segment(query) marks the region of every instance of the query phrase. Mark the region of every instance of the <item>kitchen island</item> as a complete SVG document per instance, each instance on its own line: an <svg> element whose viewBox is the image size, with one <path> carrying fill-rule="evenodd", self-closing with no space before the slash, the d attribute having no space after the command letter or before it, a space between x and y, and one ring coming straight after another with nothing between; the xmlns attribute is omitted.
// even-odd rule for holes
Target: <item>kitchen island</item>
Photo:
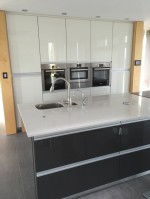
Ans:
<svg viewBox="0 0 150 199"><path fill-rule="evenodd" d="M150 169L150 100L135 95L127 94L122 94L118 95L113 95L94 97L88 99L88 103L84 106L78 105L67 108L66 107L51 109L39 110L35 108L35 104L27 104L19 105L19 110L26 129L27 135L32 139L34 164L36 189L38 199L54 199L77 196L100 188L124 180L143 175L148 174Z"/></svg>

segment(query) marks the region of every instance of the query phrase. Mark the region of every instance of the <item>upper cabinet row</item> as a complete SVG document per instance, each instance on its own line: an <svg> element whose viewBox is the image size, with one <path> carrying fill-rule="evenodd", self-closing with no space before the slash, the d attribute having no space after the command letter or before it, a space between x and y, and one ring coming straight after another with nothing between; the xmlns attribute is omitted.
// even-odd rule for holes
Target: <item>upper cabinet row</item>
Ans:
<svg viewBox="0 0 150 199"><path fill-rule="evenodd" d="M14 73L31 72L40 72L40 62L103 62L112 61L112 65L113 69L126 69L130 68L131 53L132 47L132 31L133 27L132 23L95 21L74 19L52 18L48 17L24 16L22 15L16 15L8 14L7 19L8 35L10 52L12 69Z"/></svg>

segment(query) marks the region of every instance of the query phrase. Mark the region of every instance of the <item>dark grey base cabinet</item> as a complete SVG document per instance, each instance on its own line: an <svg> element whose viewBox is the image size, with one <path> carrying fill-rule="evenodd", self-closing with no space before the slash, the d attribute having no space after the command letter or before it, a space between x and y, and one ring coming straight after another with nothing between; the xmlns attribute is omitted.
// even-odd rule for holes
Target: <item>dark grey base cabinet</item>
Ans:
<svg viewBox="0 0 150 199"><path fill-rule="evenodd" d="M37 178L38 199L59 199L65 197L94 188L107 183L118 180L119 178L119 159L120 158L116 157L115 158L111 158L106 160L101 161L92 163L63 171L52 174L51 174Z"/></svg>
<svg viewBox="0 0 150 199"><path fill-rule="evenodd" d="M93 130L55 137L38 140L33 140L33 148L35 167L35 173L37 185L37 191L38 199L58 199L76 194L91 189L137 174L150 170L150 120L138 122ZM70 168L70 165L76 163L77 164ZM36 175L40 173L40 175Z"/></svg>
<svg viewBox="0 0 150 199"><path fill-rule="evenodd" d="M120 137L118 136L119 128L121 126L114 126L116 127L111 127L93 130L84 132L67 135L46 139L35 141L34 144L35 157L36 169L37 172L42 171L77 162L86 160L104 155L114 153L120 150Z"/></svg>
<svg viewBox="0 0 150 199"><path fill-rule="evenodd" d="M150 170L150 149L147 149L143 150L135 152L120 156L120 177L121 179L127 177L140 173Z"/></svg>
<svg viewBox="0 0 150 199"><path fill-rule="evenodd" d="M120 148L121 152L123 150L129 149L145 145L150 144L150 121L148 120L146 121L136 122L127 124L123 124L122 126L121 141L121 145L120 143L121 149Z"/></svg>

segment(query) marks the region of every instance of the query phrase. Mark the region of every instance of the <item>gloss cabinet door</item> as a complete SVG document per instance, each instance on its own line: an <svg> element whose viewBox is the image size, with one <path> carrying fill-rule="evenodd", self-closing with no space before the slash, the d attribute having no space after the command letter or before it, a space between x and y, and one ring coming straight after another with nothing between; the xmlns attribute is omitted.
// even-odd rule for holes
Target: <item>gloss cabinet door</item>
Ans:
<svg viewBox="0 0 150 199"><path fill-rule="evenodd" d="M21 121L21 117L18 109L17 104L30 103L41 103L42 101L42 88L41 79L41 75L36 75L38 76L18 76L13 78L13 85L15 100L15 104L17 120L17 127L21 127L22 126Z"/></svg>
<svg viewBox="0 0 150 199"><path fill-rule="evenodd" d="M130 77L130 72L128 71L112 71L111 76L111 94L129 93Z"/></svg>
<svg viewBox="0 0 150 199"><path fill-rule="evenodd" d="M113 31L113 43L112 60L112 69L118 69L120 70L129 69L131 64L131 60L132 46L132 39L133 29L133 25L132 23L114 22Z"/></svg>
<svg viewBox="0 0 150 199"><path fill-rule="evenodd" d="M127 177L134 175L150 170L150 149L146 149L144 150L135 152L120 156L120 177L121 179Z"/></svg>
<svg viewBox="0 0 150 199"><path fill-rule="evenodd" d="M86 20L70 19L66 19L67 37L67 62L90 62L90 21Z"/></svg>
<svg viewBox="0 0 150 199"><path fill-rule="evenodd" d="M38 28L37 17L35 16L26 16L20 15L8 14L6 15L7 23L8 36L10 55L12 73L24 73L39 72L41 71L40 62L39 43L38 32Z"/></svg>
<svg viewBox="0 0 150 199"><path fill-rule="evenodd" d="M66 62L66 34L65 23L65 19L58 18L42 17L38 17L39 33L40 46L41 62Z"/></svg>
<svg viewBox="0 0 150 199"><path fill-rule="evenodd" d="M91 21L91 62L110 62L112 59L112 33L113 23L111 22L93 21Z"/></svg>
<svg viewBox="0 0 150 199"><path fill-rule="evenodd" d="M40 177L37 178L37 183L38 199L59 199L88 190L89 189L95 188L102 185L115 181L119 179L119 157L115 157L109 159L91 163L92 164L88 164L69 169L51 174Z"/></svg>
<svg viewBox="0 0 150 199"><path fill-rule="evenodd" d="M34 142L35 161L36 165L36 170L37 172L42 171L61 166L90 159L98 157L104 155L106 155L117 152L120 150L120 144L119 127L121 126L113 126L115 127L111 127L94 130L78 133L51 138L48 139L38 140Z"/></svg>
<svg viewBox="0 0 150 199"><path fill-rule="evenodd" d="M139 147L141 146L150 144L150 121L148 120L145 121L137 122L125 124L122 125L121 145L121 150L131 149L132 148Z"/></svg>

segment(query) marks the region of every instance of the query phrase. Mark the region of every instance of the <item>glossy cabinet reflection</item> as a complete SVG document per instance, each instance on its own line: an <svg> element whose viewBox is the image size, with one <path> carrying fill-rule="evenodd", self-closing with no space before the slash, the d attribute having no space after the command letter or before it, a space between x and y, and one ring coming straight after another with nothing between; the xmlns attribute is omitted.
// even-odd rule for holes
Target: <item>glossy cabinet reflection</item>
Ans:
<svg viewBox="0 0 150 199"><path fill-rule="evenodd" d="M119 179L119 159L120 158L116 157L115 158L111 158L109 159L80 166L60 172L44 176L38 178L37 181L38 199L58 199L62 198L78 193L97 187Z"/></svg>
<svg viewBox="0 0 150 199"><path fill-rule="evenodd" d="M40 103L42 100L42 93L41 76L39 75L35 76L22 76L14 77L13 80L14 93L15 97L15 102L17 118L17 125L18 127L22 126L21 123L21 117L18 110L17 104L28 103Z"/></svg>
<svg viewBox="0 0 150 199"><path fill-rule="evenodd" d="M114 22L113 31L113 43L112 60L112 69L129 69L131 64L131 60L132 44L132 39L133 25L132 23Z"/></svg>
<svg viewBox="0 0 150 199"><path fill-rule="evenodd" d="M112 29L113 23L111 22L93 21L91 21L91 62L110 62L112 59Z"/></svg>
<svg viewBox="0 0 150 199"><path fill-rule="evenodd" d="M85 20L71 19L66 19L67 38L67 62L90 62L90 21Z"/></svg>
<svg viewBox="0 0 150 199"><path fill-rule="evenodd" d="M127 177L134 175L150 170L150 149L146 149L141 151L131 153L124 155L120 156L120 177L121 179Z"/></svg>
<svg viewBox="0 0 150 199"><path fill-rule="evenodd" d="M128 71L112 71L111 78L111 94L125 93L129 93L129 89L130 77L130 72Z"/></svg>
<svg viewBox="0 0 150 199"><path fill-rule="evenodd" d="M91 87L91 96L96 96L105 95L109 95L110 93L110 86L105 86L101 87Z"/></svg>
<svg viewBox="0 0 150 199"><path fill-rule="evenodd" d="M37 17L35 16L27 16L19 15L7 14L7 24L8 36L10 55L12 72L15 73L24 73L35 72L39 72L41 71L40 62L39 43L38 34L38 30Z"/></svg>
<svg viewBox="0 0 150 199"><path fill-rule="evenodd" d="M150 120L145 121L129 123L124 123L119 125L81 132L49 138L34 141L33 144L34 148L35 166L35 172L38 174L36 178L38 198L53 199L58 199L89 190L96 187L128 177L150 170L150 132Z"/></svg>
<svg viewBox="0 0 150 199"><path fill-rule="evenodd" d="M40 46L41 62L66 62L66 34L65 23L65 19L57 18L42 17L38 17L39 31Z"/></svg>
<svg viewBox="0 0 150 199"><path fill-rule="evenodd" d="M123 124L122 127L121 144L121 150L124 150L137 147L144 145L150 144L150 122L148 119L147 121L135 122L136 123Z"/></svg>
<svg viewBox="0 0 150 199"><path fill-rule="evenodd" d="M120 150L120 138L118 132L119 132L119 128L120 127L116 126L115 127L111 127L94 130L78 133L68 135L60 136L55 138L51 138L37 141L35 141L34 146L35 156L36 166L36 170L37 172L46 170L52 168L69 164L97 157L108 154L114 153Z"/></svg>

